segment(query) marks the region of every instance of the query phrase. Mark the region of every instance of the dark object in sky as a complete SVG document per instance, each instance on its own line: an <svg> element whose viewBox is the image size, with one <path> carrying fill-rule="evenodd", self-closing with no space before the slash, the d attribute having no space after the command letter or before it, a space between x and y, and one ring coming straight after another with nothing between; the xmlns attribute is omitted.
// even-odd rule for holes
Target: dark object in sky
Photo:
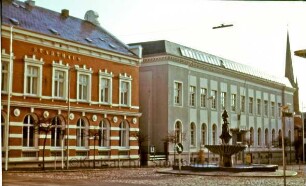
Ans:
<svg viewBox="0 0 306 186"><path fill-rule="evenodd" d="M222 24L219 26L214 27L211 29L216 29L221 28L230 27L234 25L232 24L230 24L226 25Z"/></svg>

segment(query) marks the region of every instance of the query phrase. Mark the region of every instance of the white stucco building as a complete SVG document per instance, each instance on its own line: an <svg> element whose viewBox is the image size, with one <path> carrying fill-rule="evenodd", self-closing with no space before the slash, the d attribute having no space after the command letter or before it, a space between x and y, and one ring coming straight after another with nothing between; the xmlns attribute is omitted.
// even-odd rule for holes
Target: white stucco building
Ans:
<svg viewBox="0 0 306 186"><path fill-rule="evenodd" d="M168 41L161 40L141 43L143 50L143 63L140 68L140 107L142 114L140 121L140 131L149 138L146 145L142 147L143 152L149 152L149 146L155 146L155 154L170 154L170 161L174 152L173 143L163 143L167 137L175 137L177 142L182 142L184 146L183 156L186 161L194 161L198 156L199 150L204 149L206 161L218 161L218 157L208 152L204 145L221 143L220 139L222 122L221 114L226 108L229 116L230 128L249 131L243 136L231 139L230 143L242 142L243 145L250 141L250 147L245 150L252 152L253 162L271 160L275 161L282 156L278 141L282 128L281 105L289 105L289 111L293 109L293 94L295 90L286 77L274 77L248 66ZM293 143L293 118L285 118L285 136Z"/></svg>

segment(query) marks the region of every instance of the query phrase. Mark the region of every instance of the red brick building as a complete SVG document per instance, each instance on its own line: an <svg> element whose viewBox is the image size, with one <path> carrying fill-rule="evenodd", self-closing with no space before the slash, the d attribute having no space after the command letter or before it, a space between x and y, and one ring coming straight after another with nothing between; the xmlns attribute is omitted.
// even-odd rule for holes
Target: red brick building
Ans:
<svg viewBox="0 0 306 186"><path fill-rule="evenodd" d="M100 26L97 20L97 13L93 11L88 11L83 20L70 16L68 10L64 10L60 13L39 7L32 1L24 2L6 0L2 2L1 51L1 64L2 68L1 91L2 166L7 169L28 165L32 167L42 166L43 158L47 166L62 166L70 161L81 159L88 163L93 160L120 160L122 165L125 160L139 160L137 134L139 130L139 85L139 67L141 60L141 47L130 47L124 44Z"/></svg>

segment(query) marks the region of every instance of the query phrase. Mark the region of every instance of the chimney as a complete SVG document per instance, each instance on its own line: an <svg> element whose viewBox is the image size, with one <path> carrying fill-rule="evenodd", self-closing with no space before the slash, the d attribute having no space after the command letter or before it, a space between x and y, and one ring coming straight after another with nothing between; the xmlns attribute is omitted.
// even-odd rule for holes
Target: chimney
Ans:
<svg viewBox="0 0 306 186"><path fill-rule="evenodd" d="M66 18L69 17L69 10L67 9L62 9L61 11L61 15Z"/></svg>
<svg viewBox="0 0 306 186"><path fill-rule="evenodd" d="M26 5L33 6L31 7L35 6L35 1L31 0L27 0L25 1Z"/></svg>

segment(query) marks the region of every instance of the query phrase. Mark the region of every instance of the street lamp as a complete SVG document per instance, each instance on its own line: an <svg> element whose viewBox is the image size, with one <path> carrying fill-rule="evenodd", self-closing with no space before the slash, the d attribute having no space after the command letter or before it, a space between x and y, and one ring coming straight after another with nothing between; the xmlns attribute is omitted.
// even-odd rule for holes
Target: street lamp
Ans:
<svg viewBox="0 0 306 186"><path fill-rule="evenodd" d="M209 127L211 124L211 116L212 102L214 98L214 96L211 96L207 98L210 104L209 103L210 109L210 113L208 115L209 120L208 123L207 127L208 133L208 145L210 145L210 127ZM209 166L210 156L209 158L210 152L208 149L208 164Z"/></svg>

